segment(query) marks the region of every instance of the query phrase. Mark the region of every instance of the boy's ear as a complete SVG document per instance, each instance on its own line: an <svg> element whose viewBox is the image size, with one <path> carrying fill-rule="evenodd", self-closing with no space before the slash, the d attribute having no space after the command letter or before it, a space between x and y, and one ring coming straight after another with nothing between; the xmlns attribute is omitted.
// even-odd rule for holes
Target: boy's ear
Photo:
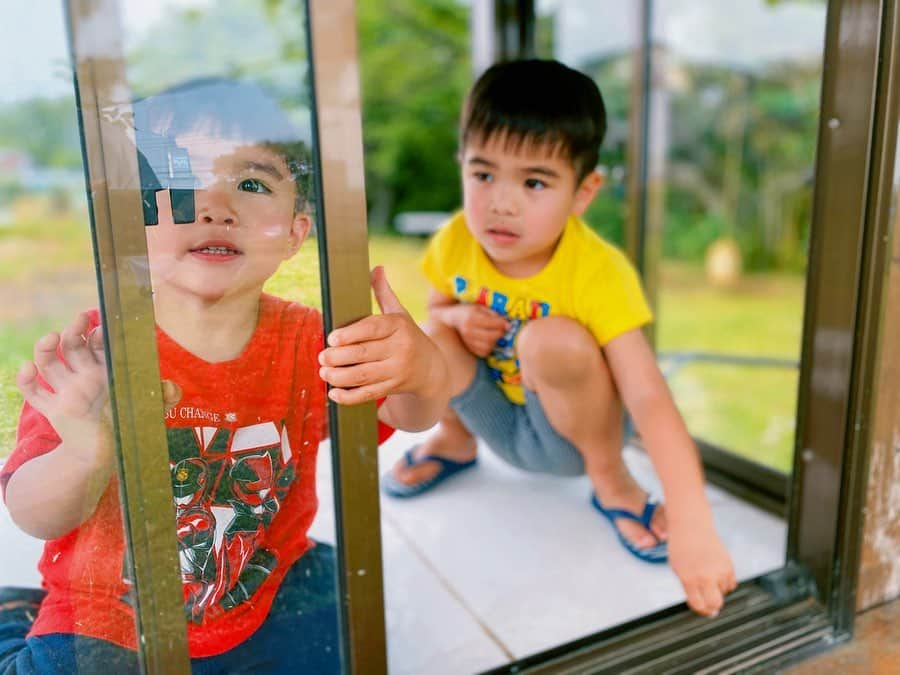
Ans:
<svg viewBox="0 0 900 675"><path fill-rule="evenodd" d="M573 215L580 217L592 202L596 195L603 186L605 181L605 175L598 169L594 169L584 178L576 189L572 210Z"/></svg>
<svg viewBox="0 0 900 675"><path fill-rule="evenodd" d="M299 251L300 247L307 237L312 225L312 219L307 213L299 212L295 214L292 223L288 246L288 251L285 259L292 257Z"/></svg>

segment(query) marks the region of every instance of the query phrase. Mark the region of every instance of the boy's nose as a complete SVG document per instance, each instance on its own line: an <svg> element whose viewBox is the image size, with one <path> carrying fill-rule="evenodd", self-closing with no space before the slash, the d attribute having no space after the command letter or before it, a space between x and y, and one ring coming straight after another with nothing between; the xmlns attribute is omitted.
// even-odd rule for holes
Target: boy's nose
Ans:
<svg viewBox="0 0 900 675"><path fill-rule="evenodd" d="M237 215L230 206L227 197L218 190L197 190L195 194L197 214L195 222L206 224L217 224L235 227L238 223Z"/></svg>
<svg viewBox="0 0 900 675"><path fill-rule="evenodd" d="M508 190L498 189L492 192L490 206L491 212L497 215L515 215L516 209L515 200Z"/></svg>

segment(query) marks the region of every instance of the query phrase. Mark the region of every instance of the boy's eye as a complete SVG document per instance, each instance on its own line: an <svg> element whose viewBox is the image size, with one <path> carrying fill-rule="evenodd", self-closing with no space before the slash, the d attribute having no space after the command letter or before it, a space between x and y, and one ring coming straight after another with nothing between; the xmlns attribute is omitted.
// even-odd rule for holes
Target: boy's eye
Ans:
<svg viewBox="0 0 900 675"><path fill-rule="evenodd" d="M267 186L257 179L248 178L238 182L237 190L262 194L268 194L272 192Z"/></svg>
<svg viewBox="0 0 900 675"><path fill-rule="evenodd" d="M474 178L480 182L492 182L493 178L492 174L485 172L474 172Z"/></svg>
<svg viewBox="0 0 900 675"><path fill-rule="evenodd" d="M530 190L540 191L547 187L547 184L543 181L539 179L534 178L530 178L525 181L526 187Z"/></svg>

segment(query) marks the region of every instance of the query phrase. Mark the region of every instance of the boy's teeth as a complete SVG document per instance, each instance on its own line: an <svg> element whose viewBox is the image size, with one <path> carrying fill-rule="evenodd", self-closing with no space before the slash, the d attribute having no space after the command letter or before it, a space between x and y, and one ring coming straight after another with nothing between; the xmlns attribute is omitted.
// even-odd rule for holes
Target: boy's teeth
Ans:
<svg viewBox="0 0 900 675"><path fill-rule="evenodd" d="M234 251L228 248L224 247L219 247L215 246L213 247L207 247L200 249L200 252L214 254L226 255L234 253Z"/></svg>

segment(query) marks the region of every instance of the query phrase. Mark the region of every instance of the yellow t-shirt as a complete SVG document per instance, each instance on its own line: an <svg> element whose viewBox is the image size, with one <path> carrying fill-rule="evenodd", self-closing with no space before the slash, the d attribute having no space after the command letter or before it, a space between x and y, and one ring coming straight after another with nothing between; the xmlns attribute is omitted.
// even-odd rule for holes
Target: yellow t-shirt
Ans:
<svg viewBox="0 0 900 675"><path fill-rule="evenodd" d="M520 279L507 277L497 270L466 226L463 214L459 212L435 234L429 244L422 262L422 270L436 290L461 302L482 304L506 316L512 325L485 360L493 376L510 401L521 404L525 401L515 349L516 334L527 321L550 315L564 316L576 320L588 329L601 347L622 334L652 321L652 316L635 270L623 253L592 231L578 218L570 217L556 250L547 265L535 275Z"/></svg>

